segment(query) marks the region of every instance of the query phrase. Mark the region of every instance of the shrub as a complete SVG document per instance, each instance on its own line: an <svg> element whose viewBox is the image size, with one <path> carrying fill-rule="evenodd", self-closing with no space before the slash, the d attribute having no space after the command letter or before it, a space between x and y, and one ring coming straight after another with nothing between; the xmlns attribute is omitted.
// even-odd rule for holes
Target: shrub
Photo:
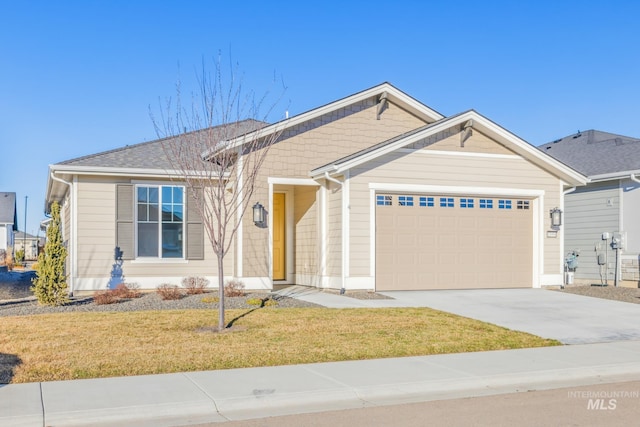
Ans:
<svg viewBox="0 0 640 427"><path fill-rule="evenodd" d="M51 206L51 216L52 220L47 228L47 237L44 252L39 255L38 262L37 275L32 281L33 285L31 288L38 300L39 304L57 306L65 303L69 300L66 280L65 267L67 255L67 250L63 243L60 225L60 207L57 202L53 202Z"/></svg>
<svg viewBox="0 0 640 427"><path fill-rule="evenodd" d="M182 286L185 288L188 295L201 294L205 292L205 288L209 285L209 280L203 277L187 277L182 280Z"/></svg>
<svg viewBox="0 0 640 427"><path fill-rule="evenodd" d="M162 284L157 288L157 292L163 300L176 300L182 298L182 293L177 285L166 284Z"/></svg>
<svg viewBox="0 0 640 427"><path fill-rule="evenodd" d="M138 298L142 296L142 294L139 290L138 284L132 283L130 284L122 283L115 286L117 287L111 291L120 298L125 299L129 299Z"/></svg>
<svg viewBox="0 0 640 427"><path fill-rule="evenodd" d="M25 253L23 249L22 249L15 251L15 261L19 263L21 263L24 261L25 257Z"/></svg>
<svg viewBox="0 0 640 427"><path fill-rule="evenodd" d="M13 249L10 245L5 252L4 255L3 259L4 261L4 265L6 265L8 270L9 271L13 270L14 265L14 261L12 253Z"/></svg>
<svg viewBox="0 0 640 427"><path fill-rule="evenodd" d="M246 300L246 304L251 305L261 306L262 305L264 301L262 299L258 298L250 298Z"/></svg>
<svg viewBox="0 0 640 427"><path fill-rule="evenodd" d="M112 304L118 302L120 298L115 290L108 289L110 290L103 290L95 292L93 298L94 303L98 305L103 305Z"/></svg>
<svg viewBox="0 0 640 427"><path fill-rule="evenodd" d="M224 289L225 296L230 297L239 297L245 295L244 289L244 285L241 281L236 279L233 279L226 282Z"/></svg>
<svg viewBox="0 0 640 427"><path fill-rule="evenodd" d="M265 307L269 307L278 306L278 301L277 301L273 299L268 299L264 304Z"/></svg>

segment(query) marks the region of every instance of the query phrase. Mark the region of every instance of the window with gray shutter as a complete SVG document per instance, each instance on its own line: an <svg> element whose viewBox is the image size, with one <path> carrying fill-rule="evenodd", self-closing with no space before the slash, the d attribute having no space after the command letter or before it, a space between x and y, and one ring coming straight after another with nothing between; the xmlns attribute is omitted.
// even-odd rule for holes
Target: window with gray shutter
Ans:
<svg viewBox="0 0 640 427"><path fill-rule="evenodd" d="M195 188L187 191L186 220L186 233L187 237L186 246L186 259L199 260L204 259L204 228L202 219L195 204L202 200L203 194L202 188Z"/></svg>
<svg viewBox="0 0 640 427"><path fill-rule="evenodd" d="M116 246L121 252L123 260L130 260L135 258L134 241L134 211L133 196L134 186L130 184L118 184L116 187Z"/></svg>

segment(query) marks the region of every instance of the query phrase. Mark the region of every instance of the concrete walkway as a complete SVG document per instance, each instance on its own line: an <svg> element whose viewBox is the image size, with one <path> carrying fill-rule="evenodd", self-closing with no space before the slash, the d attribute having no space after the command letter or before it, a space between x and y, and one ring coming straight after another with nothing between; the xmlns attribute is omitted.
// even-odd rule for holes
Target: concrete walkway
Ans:
<svg viewBox="0 0 640 427"><path fill-rule="evenodd" d="M333 410L538 390L626 381L640 380L640 341L486 352L258 368L114 378L20 384L0 386L0 426L174 426Z"/></svg>
<svg viewBox="0 0 640 427"><path fill-rule="evenodd" d="M543 289L500 289L382 292L393 299L361 300L320 291L316 289L297 286L283 289L278 293L333 308L420 307L427 307L494 324L514 330L527 332L541 337L555 339L565 344L577 344L611 342L625 340L640 340L640 304L636 304L602 299Z"/></svg>

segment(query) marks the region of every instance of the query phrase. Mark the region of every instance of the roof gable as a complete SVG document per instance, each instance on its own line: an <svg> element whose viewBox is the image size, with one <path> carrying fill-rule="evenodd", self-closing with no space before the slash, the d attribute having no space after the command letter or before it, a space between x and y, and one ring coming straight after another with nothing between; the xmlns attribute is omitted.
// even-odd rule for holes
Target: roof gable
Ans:
<svg viewBox="0 0 640 427"><path fill-rule="evenodd" d="M328 174L339 174L351 168L376 159L382 156L420 141L455 126L470 127L479 131L502 144L511 151L561 179L571 185L585 185L588 179L576 171L540 151L515 135L486 118L473 110L469 110L454 116L442 119L412 131L340 159L311 171L310 175L315 178Z"/></svg>
<svg viewBox="0 0 640 427"><path fill-rule="evenodd" d="M265 127L256 131L230 141L226 144L224 148L231 148L242 145L244 141L262 138L277 132L282 132L289 128L311 121L321 116L363 101L370 98L375 97L380 101L382 106L384 100L392 102L429 123L442 119L444 116L436 111L401 91L389 83L386 82L381 84L327 104Z"/></svg>
<svg viewBox="0 0 640 427"><path fill-rule="evenodd" d="M564 137L538 147L542 151L587 176L594 177L601 175L610 174L614 177L640 172L640 139L594 130L589 130Z"/></svg>

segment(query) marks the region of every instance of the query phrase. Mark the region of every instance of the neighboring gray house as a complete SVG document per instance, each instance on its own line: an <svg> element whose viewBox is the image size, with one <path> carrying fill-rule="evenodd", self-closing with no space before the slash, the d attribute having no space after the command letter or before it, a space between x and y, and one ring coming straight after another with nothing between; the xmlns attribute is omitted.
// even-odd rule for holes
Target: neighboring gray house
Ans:
<svg viewBox="0 0 640 427"><path fill-rule="evenodd" d="M0 192L0 253L4 254L8 247L12 247L14 242L13 236L17 228L16 194L15 192Z"/></svg>
<svg viewBox="0 0 640 427"><path fill-rule="evenodd" d="M616 280L616 270L618 283L625 286L637 287L640 283L640 139L594 130L590 130L565 137L539 147L542 151L587 176L590 180L588 185L565 193L565 251L580 250L575 277L577 283L600 283L605 280L612 285ZM614 239L620 240L616 254Z"/></svg>

